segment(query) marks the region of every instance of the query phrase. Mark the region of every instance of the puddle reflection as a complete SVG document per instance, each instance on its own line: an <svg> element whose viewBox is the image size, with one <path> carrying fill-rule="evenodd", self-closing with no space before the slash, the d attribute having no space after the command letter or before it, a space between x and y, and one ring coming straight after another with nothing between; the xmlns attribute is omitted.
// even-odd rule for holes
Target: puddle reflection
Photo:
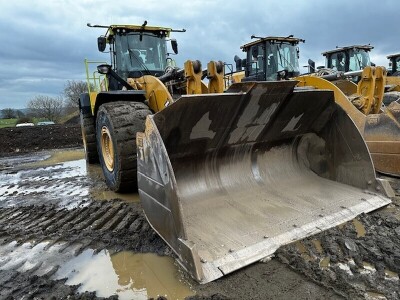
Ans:
<svg viewBox="0 0 400 300"><path fill-rule="evenodd" d="M92 250L86 250L80 255L76 257L60 268L56 275L58 279L68 277L66 284L71 285L81 284L79 292L90 291L95 291L98 297L108 297L112 295L118 295L119 299L147 299L151 297L165 296L169 299L181 299L194 294L190 284L175 264L173 259L169 257L163 257L148 253L144 254L130 252L126 251L112 254L106 250L94 256Z"/></svg>

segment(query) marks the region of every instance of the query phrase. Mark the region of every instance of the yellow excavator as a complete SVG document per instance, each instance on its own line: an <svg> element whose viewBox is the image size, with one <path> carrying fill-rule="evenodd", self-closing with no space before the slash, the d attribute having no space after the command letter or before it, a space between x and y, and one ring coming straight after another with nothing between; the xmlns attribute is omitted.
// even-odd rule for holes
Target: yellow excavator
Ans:
<svg viewBox="0 0 400 300"><path fill-rule="evenodd" d="M368 149L356 126L343 109L336 102L332 91L296 87L298 82L293 80L264 82L248 81L233 84L223 93L223 63L210 62L204 72L198 62L187 61L183 69L173 67L165 49L166 39L173 30L162 27L128 25L108 25L106 34L98 39L99 50L104 51L106 43L111 47L111 64L100 63L92 74L88 70L89 91L81 96L81 113L87 156L90 161L89 139L95 148L106 178L115 173L106 183L113 189L137 187L146 217L153 229L164 239L177 255L179 263L199 282L206 283L271 255L281 246L317 233L352 219L359 214L371 211L388 204L393 193L387 181L376 178L374 169ZM295 42L285 43L280 40L265 40L265 48L260 50L259 55L270 46L281 53L277 57L278 67L284 64L296 65L298 55ZM157 59L154 67L146 59L151 50ZM205 75L209 80L208 87L200 81ZM114 183L121 179L119 188ZM257 61L253 67L260 69Z"/></svg>

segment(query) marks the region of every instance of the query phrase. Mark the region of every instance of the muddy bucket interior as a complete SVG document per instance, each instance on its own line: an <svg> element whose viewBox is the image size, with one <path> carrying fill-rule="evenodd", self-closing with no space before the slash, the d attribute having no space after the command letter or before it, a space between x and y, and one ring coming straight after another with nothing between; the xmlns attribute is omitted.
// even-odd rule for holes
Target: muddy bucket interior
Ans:
<svg viewBox="0 0 400 300"><path fill-rule="evenodd" d="M322 90L294 90L295 81L248 83L234 85L227 93L219 94L185 96L162 111L147 119L145 132L138 134L138 174L140 198L147 218L151 225L178 255L180 264L198 281L204 283L214 280L272 254L281 246L306 237L350 220L360 213L372 211L391 202L382 193L391 189L385 182L377 180L368 150L354 123L334 101L333 92Z"/></svg>

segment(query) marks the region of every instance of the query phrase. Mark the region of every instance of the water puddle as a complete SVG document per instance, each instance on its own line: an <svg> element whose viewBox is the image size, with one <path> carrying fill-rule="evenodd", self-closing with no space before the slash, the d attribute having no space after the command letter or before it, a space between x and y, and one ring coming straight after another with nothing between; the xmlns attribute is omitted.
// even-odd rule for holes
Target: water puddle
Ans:
<svg viewBox="0 0 400 300"><path fill-rule="evenodd" d="M352 276L353 274L351 270L349 265L344 263L338 263L337 266L342 270L346 272L347 274Z"/></svg>
<svg viewBox="0 0 400 300"><path fill-rule="evenodd" d="M316 239L312 240L313 243L316 250L318 254L320 254L324 253L324 251L321 243L320 240L314 240Z"/></svg>
<svg viewBox="0 0 400 300"><path fill-rule="evenodd" d="M312 258L309 253L306 247L301 241L297 241L296 243L295 241L295 246L296 246L298 250L301 255L302 258L308 261L311 261L312 259Z"/></svg>
<svg viewBox="0 0 400 300"><path fill-rule="evenodd" d="M372 292L370 291L365 293L365 299L370 300L383 300L388 299L383 294L376 292Z"/></svg>
<svg viewBox="0 0 400 300"><path fill-rule="evenodd" d="M385 270L385 277L388 279L395 280L399 280L399 274L390 270L386 269Z"/></svg>
<svg viewBox="0 0 400 300"><path fill-rule="evenodd" d="M358 220L357 219L353 219L352 222L357 233L357 238L362 237L364 237L366 234L366 230L363 224Z"/></svg>
<svg viewBox="0 0 400 300"><path fill-rule="evenodd" d="M84 150L82 149L75 149L71 150L66 150L58 151L58 150L50 153L44 160L41 160L26 164L22 165L25 167L43 167L76 160L80 160L84 159Z"/></svg>
<svg viewBox="0 0 400 300"><path fill-rule="evenodd" d="M370 263L364 261L362 262L363 266L363 269L360 270L360 274L371 274L376 272L376 269L374 265Z"/></svg>
<svg viewBox="0 0 400 300"><path fill-rule="evenodd" d="M326 257L322 259L321 260L319 264L319 265L322 269L326 269L329 268L330 264L330 258L328 257Z"/></svg>
<svg viewBox="0 0 400 300"><path fill-rule="evenodd" d="M186 273L178 267L173 258L149 253L137 253L126 251L115 253L104 250L95 255L93 249L87 249L75 257L74 254L82 245L78 243L74 244L68 244L64 242L52 243L50 241L38 243L29 242L19 245L15 241L4 245L0 245L0 270L16 270L20 272L30 272L34 275L42 276L47 274L53 279L67 278L66 284L71 285L81 284L79 291L95 291L98 297L107 297L118 294L119 299L147 299L153 297L163 296L169 299L182 299L195 294L193 287L194 282L188 278Z"/></svg>
<svg viewBox="0 0 400 300"><path fill-rule="evenodd" d="M137 193L133 194L117 194L107 189L104 181L101 167L98 165L87 165L84 156L84 151L80 149L57 151L39 153L30 160L24 159L24 163L20 164L15 168L7 169L3 169L0 173L0 206L13 206L17 204L40 204L44 202L51 202L71 210L79 205L86 205L87 200L105 200L120 199L127 202L140 202L139 197Z"/></svg>
<svg viewBox="0 0 400 300"><path fill-rule="evenodd" d="M141 254L124 251L125 252L111 253L107 251L103 251L93 256L93 250L86 250L81 254L62 266L57 272L55 276L59 279L68 277L66 284L71 285L81 284L79 291L95 291L97 296L102 297L108 297L114 295L118 295L119 299L147 299L153 297L163 296L169 299L183 299L188 296L195 294L188 280L175 264L173 259L169 257L163 257L152 254Z"/></svg>

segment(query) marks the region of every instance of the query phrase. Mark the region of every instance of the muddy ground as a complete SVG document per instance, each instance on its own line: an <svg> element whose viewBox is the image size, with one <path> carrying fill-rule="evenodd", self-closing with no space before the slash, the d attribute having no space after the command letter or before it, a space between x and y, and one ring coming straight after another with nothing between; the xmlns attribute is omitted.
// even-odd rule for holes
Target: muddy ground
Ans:
<svg viewBox="0 0 400 300"><path fill-rule="evenodd" d="M296 243L282 247L271 261L257 263L209 284L199 285L194 282L173 263L174 254L150 227L143 214L137 195L118 195L106 190L99 166L86 166L81 147L79 126L43 126L45 127L0 129L0 299L140 299L155 298L166 299L293 299L400 299L400 197L387 207L359 217L338 227Z"/></svg>

